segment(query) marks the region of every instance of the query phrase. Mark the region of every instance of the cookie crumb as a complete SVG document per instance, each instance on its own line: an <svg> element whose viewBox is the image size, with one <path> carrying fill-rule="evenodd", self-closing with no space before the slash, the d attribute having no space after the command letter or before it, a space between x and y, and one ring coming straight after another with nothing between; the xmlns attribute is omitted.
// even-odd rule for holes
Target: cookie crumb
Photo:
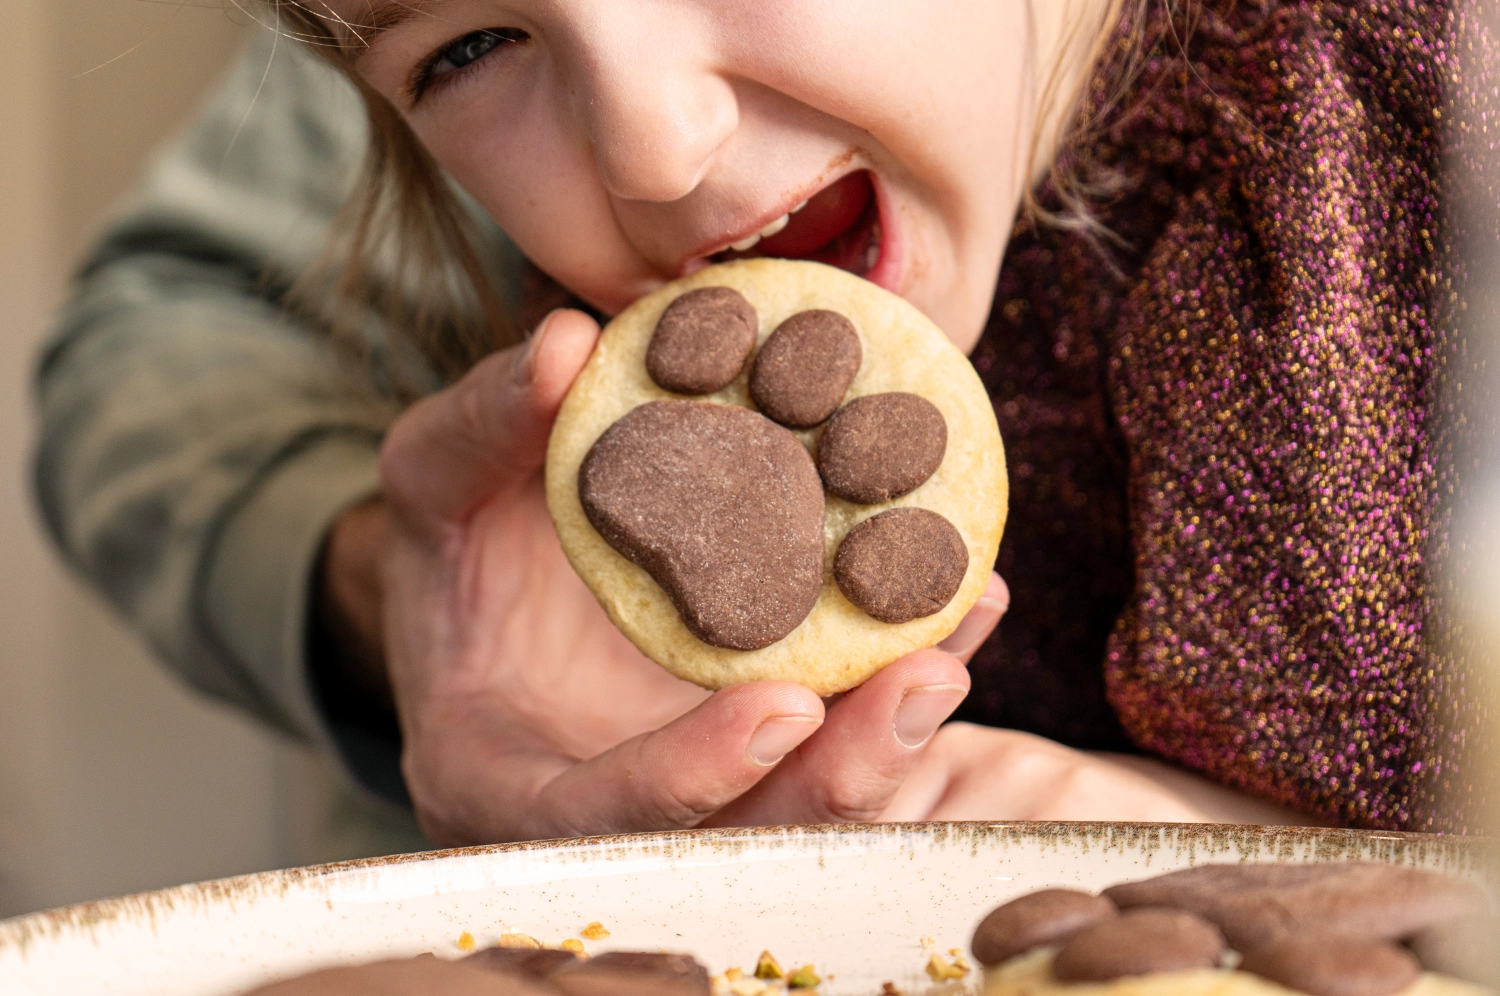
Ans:
<svg viewBox="0 0 1500 996"><path fill-rule="evenodd" d="M767 990L768 986L764 981L751 977L744 977L730 984L729 991L734 996L759 996Z"/></svg>
<svg viewBox="0 0 1500 996"><path fill-rule="evenodd" d="M605 939L610 936L610 931L603 926L601 922L594 921L587 924L580 934L584 939L597 941Z"/></svg>
<svg viewBox="0 0 1500 996"><path fill-rule="evenodd" d="M522 933L508 932L501 934L496 945L500 947L517 948L541 949L542 945L537 939Z"/></svg>
<svg viewBox="0 0 1500 996"><path fill-rule="evenodd" d="M457 946L461 951L470 952L474 950L476 946L476 942L474 937L469 931L464 931L460 935L457 941Z"/></svg>
<svg viewBox="0 0 1500 996"><path fill-rule="evenodd" d="M560 949L574 954L581 958L586 958L587 954L582 941L577 938L568 938L559 943Z"/></svg>
<svg viewBox="0 0 1500 996"><path fill-rule="evenodd" d="M756 978L765 979L780 979L784 977L785 973L782 967L775 958L768 950L764 950L760 956L754 974Z"/></svg>
<svg viewBox="0 0 1500 996"><path fill-rule="evenodd" d="M804 965L786 979L788 987L793 989L814 988L822 983L822 979L816 974L814 965L809 963Z"/></svg>
<svg viewBox="0 0 1500 996"><path fill-rule="evenodd" d="M881 990L882 996L906 996L892 981L884 981L881 985Z"/></svg>
<svg viewBox="0 0 1500 996"><path fill-rule="evenodd" d="M926 972L935 983L964 978L969 972L969 965L961 956L952 963L947 962L938 951L932 951L925 969Z"/></svg>

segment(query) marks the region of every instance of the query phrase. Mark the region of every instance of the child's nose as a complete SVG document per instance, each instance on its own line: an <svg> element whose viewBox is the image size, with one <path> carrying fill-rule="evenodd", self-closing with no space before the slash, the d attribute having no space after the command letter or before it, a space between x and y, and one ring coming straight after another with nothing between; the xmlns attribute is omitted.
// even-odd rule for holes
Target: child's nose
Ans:
<svg viewBox="0 0 1500 996"><path fill-rule="evenodd" d="M645 25L637 17L628 25L617 22L590 36L599 43L587 45L574 99L593 148L600 179L611 194L621 199L670 202L690 194L706 172L714 155L738 126L738 102L730 81L713 67L711 51L687 29L672 30L671 25ZM622 5L637 12L645 5Z"/></svg>

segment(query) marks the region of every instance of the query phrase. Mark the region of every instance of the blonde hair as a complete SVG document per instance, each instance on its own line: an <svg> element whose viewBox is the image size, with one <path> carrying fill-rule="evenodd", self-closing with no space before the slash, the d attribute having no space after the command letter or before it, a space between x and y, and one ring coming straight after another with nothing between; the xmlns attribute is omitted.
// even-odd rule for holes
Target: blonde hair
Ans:
<svg viewBox="0 0 1500 996"><path fill-rule="evenodd" d="M372 302L384 324L397 331L381 357L384 377L399 400L420 393L419 378L407 374L415 360L446 382L455 379L487 353L522 340L527 330L517 329L476 250L474 222L451 183L394 106L362 79L331 15L317 13L298 0L265 0L282 32L314 48L346 76L362 96L369 122L369 145L357 184L334 226L323 261L305 276L293 293L299 306L317 309L343 350L367 357L369 309ZM1151 48L1143 32L1150 3L1163 3L1171 14L1196 5L1197 0L1108 0L1097 8L1097 18L1075 20L1040 90L1036 120L1040 123L1071 113L1072 121L1058 132L1049 151L1041 124L1032 131L1028 163L1048 156L1047 189L1054 206L1045 206L1029 183L1023 198L1023 214L1031 222L1078 231L1097 243L1109 235L1094 219L1091 207L1119 188L1116 173L1089 157L1088 148L1108 113L1116 108ZM1087 39L1082 73L1068 73L1070 56ZM1108 92L1088 92L1102 77L1110 80ZM1114 30L1121 16L1131 19L1123 38ZM389 264L385 278L377 277L377 260Z"/></svg>
<svg viewBox="0 0 1500 996"><path fill-rule="evenodd" d="M387 390L398 401L411 401L436 379L451 383L485 355L524 338L478 251L475 221L449 179L394 106L364 80L326 17L314 14L296 0L262 0L274 12L277 30L311 47L341 71L360 94L368 117L369 141L357 181L332 227L323 257L296 283L291 294L293 304L328 325L347 360L370 362L371 309L394 334L386 337L377 360Z"/></svg>

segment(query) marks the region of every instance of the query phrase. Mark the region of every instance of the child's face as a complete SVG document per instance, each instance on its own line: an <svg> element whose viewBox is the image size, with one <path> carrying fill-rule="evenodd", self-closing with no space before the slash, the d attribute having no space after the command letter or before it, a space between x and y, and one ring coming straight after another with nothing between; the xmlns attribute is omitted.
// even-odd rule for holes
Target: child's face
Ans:
<svg viewBox="0 0 1500 996"><path fill-rule="evenodd" d="M977 339L988 309L998 265L1027 177L1034 67L1025 0L392 0L329 0L332 10L369 44L357 60L361 73L402 111L441 164L484 206L533 261L585 299L611 314L663 282L725 257L765 255L817 259L851 270L911 300L967 351ZM760 243L734 251L763 229Z"/></svg>

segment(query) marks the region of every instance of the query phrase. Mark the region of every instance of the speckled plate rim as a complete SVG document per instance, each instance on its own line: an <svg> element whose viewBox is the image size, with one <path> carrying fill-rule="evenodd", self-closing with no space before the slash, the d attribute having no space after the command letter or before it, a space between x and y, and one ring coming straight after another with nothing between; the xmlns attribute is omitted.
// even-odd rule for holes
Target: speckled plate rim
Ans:
<svg viewBox="0 0 1500 996"><path fill-rule="evenodd" d="M546 840L429 851L262 872L83 903L0 920L0 964L8 957L25 957L28 949L73 938L119 921L157 921L215 905L238 905L300 893L347 899L366 891L370 896L429 895L474 889L474 879L458 876L445 888L444 866L530 852L544 852L552 859L571 856L583 861L652 856L679 863L707 845L720 859L767 845L811 845L840 850L894 850L918 839L931 845L1037 844L1059 849L1139 851L1147 855L1171 848L1190 865L1201 861L1372 860L1434 868L1496 884L1500 879L1500 849L1489 839L1400 832L1242 825L1098 822L1026 822L1022 821L806 825L690 830ZM508 875L504 884L516 884L516 875Z"/></svg>

